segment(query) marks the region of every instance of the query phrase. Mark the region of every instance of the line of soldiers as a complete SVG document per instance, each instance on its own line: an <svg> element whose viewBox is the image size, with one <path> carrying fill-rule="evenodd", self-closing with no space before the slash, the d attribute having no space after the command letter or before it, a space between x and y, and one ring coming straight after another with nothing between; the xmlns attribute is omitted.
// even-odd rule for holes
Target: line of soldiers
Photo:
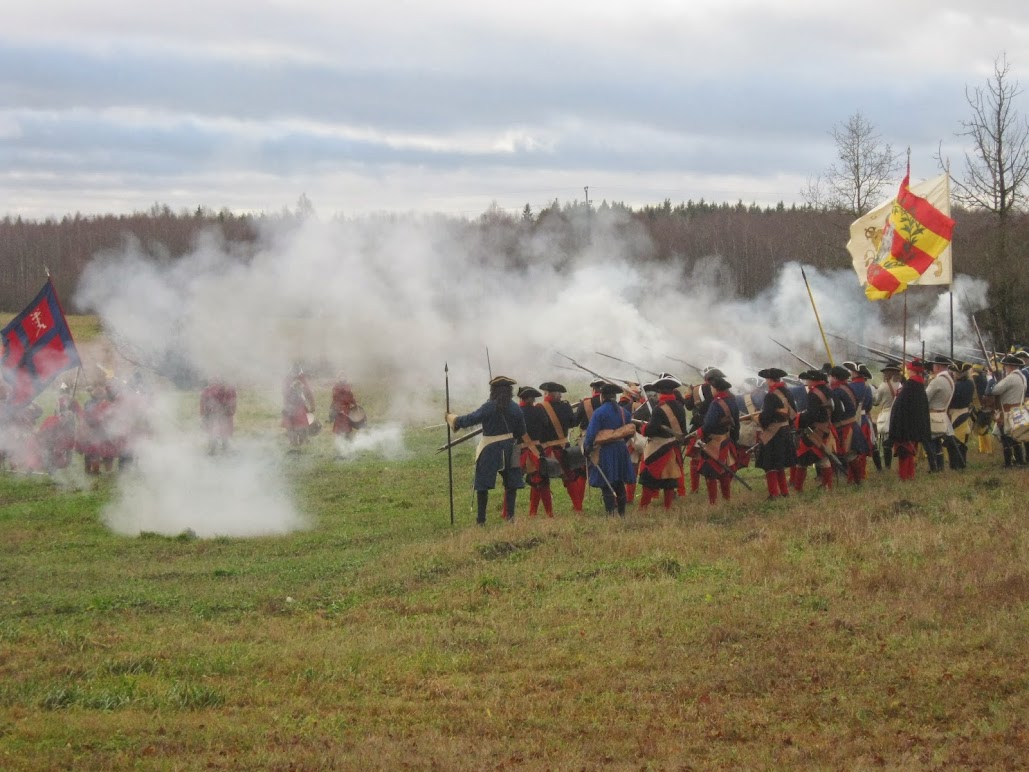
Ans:
<svg viewBox="0 0 1029 772"><path fill-rule="evenodd" d="M731 498L732 483L752 459L763 472L770 500L803 492L811 466L821 488L831 489L838 474L855 486L867 479L869 457L879 471L890 469L896 456L900 479L913 480L918 458L924 455L933 474L945 469L964 470L971 436L980 437L980 452L990 453L989 434L996 423L1004 448L1005 466L1022 466L1029 460L1029 428L1012 427L1012 415L1026 408L1029 355L1022 351L1001 360L1006 374L994 376L938 355L934 360L889 361L882 365L883 382L875 388L869 367L855 361L809 370L792 377L776 366L758 371L762 383L744 395L735 395L722 370L708 367L700 384L688 385L666 372L644 385L595 378L591 394L573 405L564 398L568 389L553 380L516 390L516 381L503 375L490 380L490 398L472 414L445 414L452 431L483 425L476 459L477 523L485 523L488 498L499 474L505 490L503 518L514 518L517 489L530 486L529 515L537 516L541 503L548 518L554 515L551 480L561 478L574 511L582 511L586 483L601 490L607 512L624 514L626 504L634 502L637 485L642 488L639 505L642 510L659 500L667 510L679 496L698 492L703 478L709 503ZM570 437L574 428L580 429L578 442Z"/></svg>

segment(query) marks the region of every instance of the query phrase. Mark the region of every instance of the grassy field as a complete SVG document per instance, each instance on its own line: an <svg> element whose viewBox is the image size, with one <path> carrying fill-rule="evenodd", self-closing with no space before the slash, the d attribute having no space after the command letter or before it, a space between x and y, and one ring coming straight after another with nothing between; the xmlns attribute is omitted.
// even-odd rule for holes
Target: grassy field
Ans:
<svg viewBox="0 0 1029 772"><path fill-rule="evenodd" d="M340 464L325 434L285 465L311 529L277 538L117 537L99 519L116 483L109 477L82 491L61 490L42 477L0 476L0 769L52 769L655 768L1020 768L1029 759L1027 685L1029 473L1000 470L998 458L972 457L972 469L901 485L894 475L875 476L867 486L767 503L760 486L712 509L698 496L622 520L605 518L595 491L584 514L573 514L560 487L556 519L528 519L524 493L514 524L499 523L494 500L486 529L471 525L471 448L456 452L457 526L449 526L446 456L432 454L443 431L408 431L409 458L397 461L369 455Z"/></svg>

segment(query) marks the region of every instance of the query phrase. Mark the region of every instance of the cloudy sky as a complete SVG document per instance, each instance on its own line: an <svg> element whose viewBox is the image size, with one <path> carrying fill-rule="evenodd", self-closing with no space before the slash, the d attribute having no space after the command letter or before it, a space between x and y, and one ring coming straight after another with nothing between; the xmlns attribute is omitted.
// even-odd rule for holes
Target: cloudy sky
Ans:
<svg viewBox="0 0 1029 772"><path fill-rule="evenodd" d="M800 200L800 189L834 159L830 129L860 110L898 151L911 146L914 178L934 174L933 154L941 140L958 171L962 149L953 134L969 113L964 88L986 83L996 57L1006 53L1014 77L1029 82L1029 3L1019 0L842 3L829 0L651 0L647 2L532 0L503 4L459 0L354 2L349 0L182 0L171 4L115 0L16 0L5 4L0 36L0 212L35 216L144 210L156 202L181 207L275 212L306 194L321 215L414 210L474 216L492 204L514 211L572 199L617 200L635 205L693 198L766 202ZM1022 96L1018 106L1029 115L1029 99Z"/></svg>

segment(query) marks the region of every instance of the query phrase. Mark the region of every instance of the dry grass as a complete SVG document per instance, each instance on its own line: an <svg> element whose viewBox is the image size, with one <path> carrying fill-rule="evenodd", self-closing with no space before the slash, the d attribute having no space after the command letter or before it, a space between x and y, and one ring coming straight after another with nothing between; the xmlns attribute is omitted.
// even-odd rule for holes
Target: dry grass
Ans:
<svg viewBox="0 0 1029 772"><path fill-rule="evenodd" d="M593 494L586 515L572 515L558 489L559 517L472 528L466 491L458 496L458 528L447 523L445 458L426 453L439 439L412 432L413 459L385 465L373 456L343 467L331 463L327 442L312 448L291 470L315 530L275 539L124 539L105 532L96 519L110 488L66 494L34 480L0 479L0 765L5 769L76 768L101 769L564 768L1020 768L1027 757L1026 642L1029 581L1026 526L1029 474L1000 472L996 460L978 460L966 475L922 476L911 485L878 476L865 486L768 505L758 491L712 509L693 496L674 510L607 520ZM466 485L470 450L458 456L458 478Z"/></svg>

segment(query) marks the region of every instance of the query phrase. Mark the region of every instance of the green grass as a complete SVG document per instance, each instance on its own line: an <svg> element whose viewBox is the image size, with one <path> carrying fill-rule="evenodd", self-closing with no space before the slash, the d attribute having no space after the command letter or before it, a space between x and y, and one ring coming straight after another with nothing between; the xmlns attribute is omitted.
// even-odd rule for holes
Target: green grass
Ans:
<svg viewBox="0 0 1029 772"><path fill-rule="evenodd" d="M867 486L767 503L753 472L754 494L736 488L736 501L711 508L698 497L621 520L604 518L596 491L589 495L586 514L571 514L564 491L556 487L557 518L529 520L523 493L514 524L498 523L495 495L486 529L473 527L470 446L455 452L456 526L450 527L445 456L432 453L444 432L411 430L406 434L411 456L396 462L369 454L346 464L336 462L326 433L285 464L301 508L314 523L309 530L274 538L118 537L101 526L100 513L114 491L111 479L83 491L62 490L40 477L0 476L0 768L174 769L481 768L1016 768L1027 759L1026 634L1029 630L1026 520L1029 474L999 470L999 458L979 459L965 475L920 476L912 485L875 473ZM248 402L244 431L274 431L274 410Z"/></svg>

